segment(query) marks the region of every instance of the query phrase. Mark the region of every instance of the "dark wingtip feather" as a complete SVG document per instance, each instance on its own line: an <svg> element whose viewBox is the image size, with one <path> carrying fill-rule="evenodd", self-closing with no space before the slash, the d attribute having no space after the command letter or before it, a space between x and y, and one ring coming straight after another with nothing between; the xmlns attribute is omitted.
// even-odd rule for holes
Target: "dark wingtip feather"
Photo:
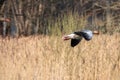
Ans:
<svg viewBox="0 0 120 80"><path fill-rule="evenodd" d="M79 39L71 39L71 47L75 47L82 39L83 38Z"/></svg>

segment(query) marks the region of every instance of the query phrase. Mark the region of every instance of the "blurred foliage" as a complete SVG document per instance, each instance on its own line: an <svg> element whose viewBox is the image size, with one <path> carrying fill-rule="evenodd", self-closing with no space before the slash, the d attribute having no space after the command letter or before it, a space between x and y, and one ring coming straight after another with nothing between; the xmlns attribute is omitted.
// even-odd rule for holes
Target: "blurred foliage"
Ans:
<svg viewBox="0 0 120 80"><path fill-rule="evenodd" d="M4 14L5 10L7 13L7 17L11 18L11 23L15 23L15 24L17 28L17 33L15 34L22 35L43 34L52 35L50 34L60 35L66 33L72 32L79 29L83 29L100 30L104 32L112 32L116 31L118 32L120 31L119 27L120 19L120 1L118 0L6 0L6 4L5 4L4 0L2 0L0 13L3 14ZM5 5L8 8L6 9L5 9Z"/></svg>

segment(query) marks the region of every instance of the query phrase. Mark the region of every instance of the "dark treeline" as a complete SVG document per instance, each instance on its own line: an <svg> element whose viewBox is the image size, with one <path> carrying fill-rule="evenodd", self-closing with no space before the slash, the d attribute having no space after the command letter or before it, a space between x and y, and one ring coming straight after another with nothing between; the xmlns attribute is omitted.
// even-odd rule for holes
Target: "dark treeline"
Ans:
<svg viewBox="0 0 120 80"><path fill-rule="evenodd" d="M103 32L107 32L120 31L120 1L118 0L0 0L0 17L9 18L10 18L11 22L9 23L4 24L3 25L4 28L6 25L7 24L6 31L6 34L8 31L10 35L11 34L15 36L18 35L23 35L42 34L51 34L50 29L54 29L55 25L55 24L59 22L58 29L60 29L61 33L66 29L64 23L64 21L65 17L69 17L71 14L72 16L76 15L78 16L74 19L77 20L83 18L87 21L86 22L84 26L84 28L87 28L95 30L102 30L103 28ZM78 26L79 29L79 24L77 24ZM8 29L9 27L9 30L7 30Z"/></svg>

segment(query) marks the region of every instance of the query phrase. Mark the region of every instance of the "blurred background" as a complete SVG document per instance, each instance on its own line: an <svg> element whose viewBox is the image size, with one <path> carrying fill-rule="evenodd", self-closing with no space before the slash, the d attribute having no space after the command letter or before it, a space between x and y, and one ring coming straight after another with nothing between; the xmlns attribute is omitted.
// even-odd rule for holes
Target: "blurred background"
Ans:
<svg viewBox="0 0 120 80"><path fill-rule="evenodd" d="M0 80L120 80L120 0L0 0ZM97 31L101 34L93 36L92 40L88 41L82 40L76 47L72 48L70 45L70 41L63 41L61 37L65 34L68 34L75 31L81 30L84 29L89 29L93 31ZM18 37L16 38L10 38L12 37Z"/></svg>
<svg viewBox="0 0 120 80"><path fill-rule="evenodd" d="M36 34L53 35L59 35L72 32L76 30L84 29L88 29L100 31L102 33L107 33L112 34L115 32L120 32L120 1L118 0L24 0L0 0L0 18L6 18L10 19L10 22L1 22L0 33L5 36L6 35L18 36L22 35L27 36Z"/></svg>

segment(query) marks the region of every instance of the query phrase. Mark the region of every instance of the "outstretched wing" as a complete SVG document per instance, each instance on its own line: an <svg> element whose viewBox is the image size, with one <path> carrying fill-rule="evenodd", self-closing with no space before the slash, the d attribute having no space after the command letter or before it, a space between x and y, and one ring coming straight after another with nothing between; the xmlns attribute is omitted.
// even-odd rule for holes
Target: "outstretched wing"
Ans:
<svg viewBox="0 0 120 80"><path fill-rule="evenodd" d="M82 37L78 39L71 39L71 46L73 47L77 45L82 39Z"/></svg>
<svg viewBox="0 0 120 80"><path fill-rule="evenodd" d="M91 30L84 30L80 31L74 32L76 34L83 37L84 39L88 41L92 39L93 34Z"/></svg>
<svg viewBox="0 0 120 80"><path fill-rule="evenodd" d="M93 35L92 31L88 30L85 30L81 31L81 34L85 39L86 40L88 41L92 39Z"/></svg>

